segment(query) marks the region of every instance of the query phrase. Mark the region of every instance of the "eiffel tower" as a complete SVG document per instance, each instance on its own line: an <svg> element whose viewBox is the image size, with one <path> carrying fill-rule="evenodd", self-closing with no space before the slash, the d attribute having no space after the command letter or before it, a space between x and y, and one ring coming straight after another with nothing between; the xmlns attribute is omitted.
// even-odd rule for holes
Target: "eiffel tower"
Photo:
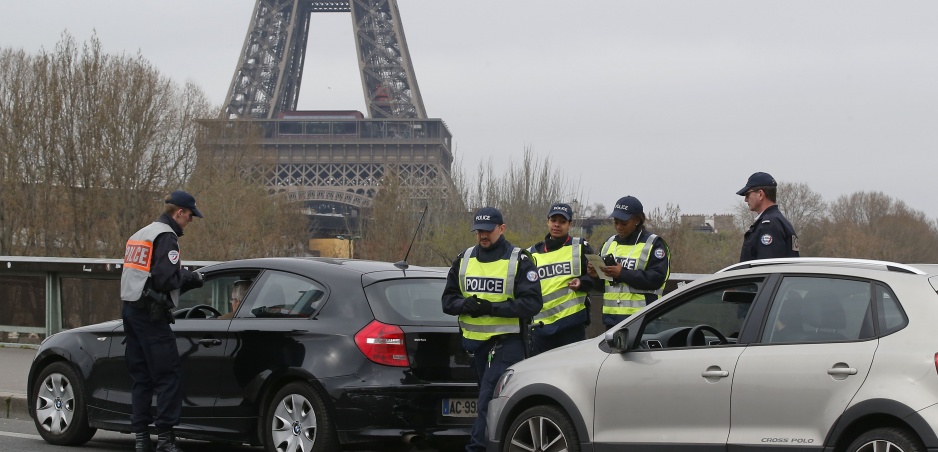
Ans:
<svg viewBox="0 0 938 452"><path fill-rule="evenodd" d="M451 149L452 136L442 120L427 117L409 54L396 0L317 1L313 0L257 0L221 117L205 123L249 122L262 131L263 164L250 169L252 180L268 187L269 193L287 196L291 201L304 202L311 213L334 213L355 217L371 205L382 178L393 171L401 176L405 186L414 189L416 198L438 197L452 186L450 170L453 159ZM367 116L357 111L297 111L311 17L312 13L351 13ZM206 144L216 153L235 145L222 137Z"/></svg>

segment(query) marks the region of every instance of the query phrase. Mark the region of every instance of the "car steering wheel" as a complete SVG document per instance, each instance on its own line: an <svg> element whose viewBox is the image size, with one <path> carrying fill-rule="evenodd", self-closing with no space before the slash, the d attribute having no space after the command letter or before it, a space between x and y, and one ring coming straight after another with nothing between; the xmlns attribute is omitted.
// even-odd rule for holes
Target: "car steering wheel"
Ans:
<svg viewBox="0 0 938 452"><path fill-rule="evenodd" d="M696 336L700 335L704 346L708 345L705 338L702 333L708 331L714 334L719 340L719 345L724 345L729 343L725 336L723 334L713 327L705 324L703 324L692 327L688 333L686 341L686 346L690 347L694 346L694 340Z"/></svg>
<svg viewBox="0 0 938 452"><path fill-rule="evenodd" d="M201 310L209 311L216 318L222 315L219 311L210 305L201 304L192 307L187 311L184 317L186 320L192 317L194 312Z"/></svg>

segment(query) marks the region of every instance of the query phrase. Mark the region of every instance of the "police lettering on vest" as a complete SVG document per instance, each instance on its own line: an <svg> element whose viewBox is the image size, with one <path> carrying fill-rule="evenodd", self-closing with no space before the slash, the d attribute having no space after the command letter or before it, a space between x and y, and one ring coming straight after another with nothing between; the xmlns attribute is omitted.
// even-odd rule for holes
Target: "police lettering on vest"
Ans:
<svg viewBox="0 0 938 452"><path fill-rule="evenodd" d="M540 279L544 279L557 276L572 275L572 267L570 261L550 264L538 267L537 272Z"/></svg>
<svg viewBox="0 0 938 452"><path fill-rule="evenodd" d="M623 269L631 270L635 270L637 265L637 259L631 258L616 257L616 262L622 265Z"/></svg>
<svg viewBox="0 0 938 452"><path fill-rule="evenodd" d="M465 283L467 292L475 292L501 294L504 293L504 280L497 278L473 277L466 277Z"/></svg>
<svg viewBox="0 0 938 452"><path fill-rule="evenodd" d="M125 248L124 265L130 267L138 269L146 272L150 272L151 260L153 246L152 242L146 241L128 241Z"/></svg>

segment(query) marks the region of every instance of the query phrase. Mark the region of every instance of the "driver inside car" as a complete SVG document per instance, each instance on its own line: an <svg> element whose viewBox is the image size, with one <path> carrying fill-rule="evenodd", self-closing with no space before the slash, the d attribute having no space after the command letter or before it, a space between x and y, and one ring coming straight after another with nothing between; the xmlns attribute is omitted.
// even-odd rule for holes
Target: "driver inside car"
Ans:
<svg viewBox="0 0 938 452"><path fill-rule="evenodd" d="M233 284L230 299L231 308L229 312L219 317L219 319L231 319L237 311L251 283L251 280L238 280Z"/></svg>

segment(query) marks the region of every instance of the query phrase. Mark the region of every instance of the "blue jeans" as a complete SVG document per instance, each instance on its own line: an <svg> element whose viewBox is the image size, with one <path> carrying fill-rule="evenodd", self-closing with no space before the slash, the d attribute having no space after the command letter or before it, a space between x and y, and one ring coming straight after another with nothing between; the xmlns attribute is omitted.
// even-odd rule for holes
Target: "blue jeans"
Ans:
<svg viewBox="0 0 938 452"><path fill-rule="evenodd" d="M486 451L486 428L488 405L492 398L495 387L500 377L508 367L524 359L524 343L519 334L497 336L489 340L476 350L473 355L474 365L479 381L478 415L472 427L470 440L466 448L466 452ZM489 363L489 356L494 347L494 352Z"/></svg>
<svg viewBox="0 0 938 452"><path fill-rule="evenodd" d="M182 404L181 367L175 336L168 323L161 321L152 322L148 309L137 309L125 301L122 310L122 316L126 341L125 361L133 380L131 425L135 433L147 432L150 423L154 422L157 432L169 431L179 423ZM157 406L155 423L150 411L154 392L157 394Z"/></svg>

